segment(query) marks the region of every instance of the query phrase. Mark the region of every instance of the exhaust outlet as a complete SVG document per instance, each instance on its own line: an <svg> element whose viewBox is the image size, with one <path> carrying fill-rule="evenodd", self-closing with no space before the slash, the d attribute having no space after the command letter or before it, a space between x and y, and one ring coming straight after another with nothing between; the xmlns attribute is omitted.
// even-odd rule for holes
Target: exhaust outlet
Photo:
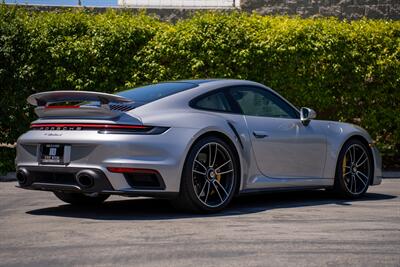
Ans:
<svg viewBox="0 0 400 267"><path fill-rule="evenodd" d="M17 171L16 176L18 183L22 186L26 186L31 184L32 182L30 178L29 180L29 173L26 169L22 168Z"/></svg>
<svg viewBox="0 0 400 267"><path fill-rule="evenodd" d="M82 188L87 189L93 187L95 183L95 180L99 178L97 173L91 170L82 170L76 174L76 180L78 185Z"/></svg>

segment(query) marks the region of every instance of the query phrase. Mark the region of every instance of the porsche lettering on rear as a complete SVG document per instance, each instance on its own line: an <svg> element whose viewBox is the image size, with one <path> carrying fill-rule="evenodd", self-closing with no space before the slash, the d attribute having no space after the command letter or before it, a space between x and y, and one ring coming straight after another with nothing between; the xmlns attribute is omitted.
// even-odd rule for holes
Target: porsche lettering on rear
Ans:
<svg viewBox="0 0 400 267"><path fill-rule="evenodd" d="M57 126L47 127L49 126L45 127L42 126L38 128L32 128L35 130L47 131L54 130L59 131L61 130L66 131L70 130L68 131L74 131L74 130L78 131L82 130L82 127L64 127L66 126L62 127L59 126L55 127Z"/></svg>

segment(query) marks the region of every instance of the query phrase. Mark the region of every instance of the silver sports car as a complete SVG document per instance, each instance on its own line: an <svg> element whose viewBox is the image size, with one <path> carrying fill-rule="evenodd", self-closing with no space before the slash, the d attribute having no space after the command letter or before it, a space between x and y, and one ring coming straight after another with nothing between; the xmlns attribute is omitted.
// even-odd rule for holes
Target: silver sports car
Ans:
<svg viewBox="0 0 400 267"><path fill-rule="evenodd" d="M31 129L18 139L16 164L18 181L20 188L51 191L60 199L70 204L90 204L101 203L112 194L126 196L147 196L171 199L176 206L195 212L214 212L224 209L237 194L282 190L330 188L343 197L354 198L362 196L370 185L381 184L381 157L371 138L366 131L355 125L330 121L315 120L316 114L311 108L298 109L273 90L259 83L241 80L210 79L206 80L190 80L158 83L113 94L78 91L57 91L38 93L30 96L27 101L36 107L35 111L39 119L31 123Z"/></svg>

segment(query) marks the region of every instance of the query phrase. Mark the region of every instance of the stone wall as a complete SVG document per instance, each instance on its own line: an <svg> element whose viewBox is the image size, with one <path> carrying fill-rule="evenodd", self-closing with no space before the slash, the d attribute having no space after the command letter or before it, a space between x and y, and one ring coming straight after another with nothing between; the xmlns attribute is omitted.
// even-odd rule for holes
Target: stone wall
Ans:
<svg viewBox="0 0 400 267"><path fill-rule="evenodd" d="M50 12L59 12L65 10L77 9L84 10L88 12L97 13L101 13L105 12L110 8L114 9L118 12L129 12L133 14L136 14L143 11L160 19L160 20L174 23L181 19L189 18L197 12L209 11L214 9L206 8L158 8L150 7L152 8L125 7L115 8L117 7L95 7L73 6L56 6L34 5L27 5L15 5L19 7L27 9L33 11ZM233 8L221 8L215 9L222 11L229 12L237 9L232 7Z"/></svg>
<svg viewBox="0 0 400 267"><path fill-rule="evenodd" d="M387 19L400 20L400 0L241 0L236 2L241 4L239 9L249 12L256 12L263 15L272 15L276 14L285 15L298 15L302 17L316 17L333 16L342 19L360 19L364 17L375 19ZM162 20L174 22L180 19L190 17L195 12L199 11L210 10L210 8L192 8L188 7L182 8L156 8L152 8L146 9L148 14L154 14ZM37 6L21 5L24 7L34 10L46 11L63 9L67 7L45 6ZM134 13L144 9L142 8L126 7L117 9ZM74 8L83 8L92 12L104 12L107 8L98 8L76 7ZM237 10L232 6L231 8L218 8L218 10L224 10L228 11Z"/></svg>
<svg viewBox="0 0 400 267"><path fill-rule="evenodd" d="M365 17L375 19L391 19L396 20L400 19L400 0L241 0L241 9L251 12L255 11L255 12L266 15L269 14L276 14L299 15L303 17L326 16L333 16L342 19L358 19Z"/></svg>

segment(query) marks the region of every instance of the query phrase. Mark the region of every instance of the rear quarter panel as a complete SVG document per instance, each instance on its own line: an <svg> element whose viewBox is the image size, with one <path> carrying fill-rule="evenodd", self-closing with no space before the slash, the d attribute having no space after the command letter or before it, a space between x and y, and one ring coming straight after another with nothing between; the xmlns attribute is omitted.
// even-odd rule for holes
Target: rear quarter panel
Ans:
<svg viewBox="0 0 400 267"><path fill-rule="evenodd" d="M181 155L178 168L181 174L182 173L185 161L190 149L193 145L201 136L210 132L217 132L226 136L233 144L235 149L238 154L241 168L241 172L240 177L243 177L243 173L247 173L247 171L249 164L248 160L250 151L245 148L250 148L250 145L244 145L243 142L249 142L247 129L243 127L244 121L241 115L234 115L230 119L228 114L226 117L217 113L199 111L189 108L184 109L164 109L162 113L150 113L144 114L136 113L137 116L140 116L144 125L153 125L171 127L175 129L185 129L189 128L195 131L192 137L186 140L180 139L185 145L185 149ZM239 133L242 144L241 144L228 122L233 124ZM240 189L244 186L241 182ZM245 179L241 179L243 182Z"/></svg>

